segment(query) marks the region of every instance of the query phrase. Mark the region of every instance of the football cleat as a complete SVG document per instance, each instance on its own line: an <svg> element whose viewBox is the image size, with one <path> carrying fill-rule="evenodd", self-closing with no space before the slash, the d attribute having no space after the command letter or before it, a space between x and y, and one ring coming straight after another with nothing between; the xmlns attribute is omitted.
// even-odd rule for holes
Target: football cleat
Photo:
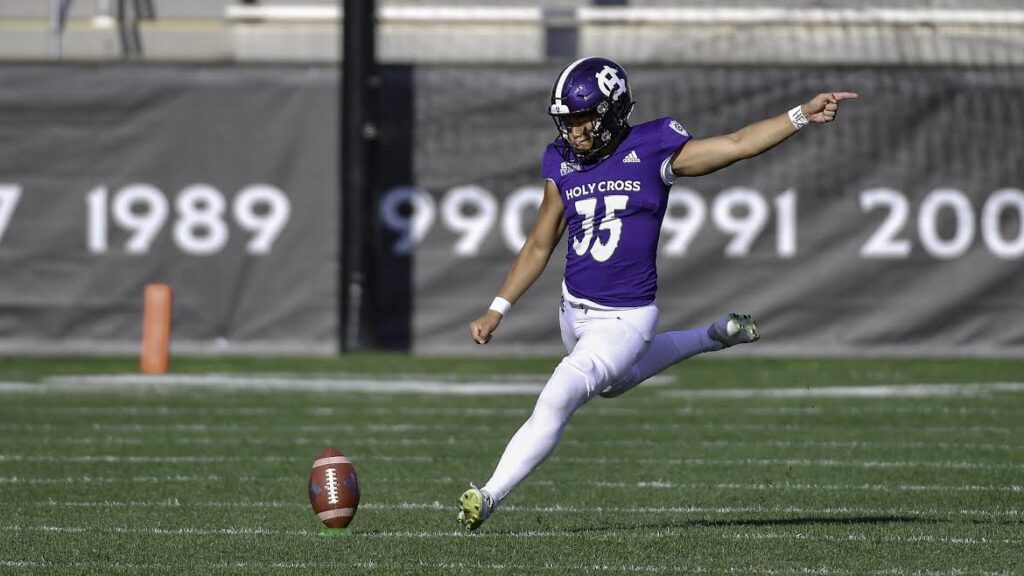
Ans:
<svg viewBox="0 0 1024 576"><path fill-rule="evenodd" d="M738 344L754 342L760 338L758 327L750 315L745 315L730 313L715 321L708 329L708 336L712 339L721 343L728 347Z"/></svg>
<svg viewBox="0 0 1024 576"><path fill-rule="evenodd" d="M477 488L475 485L471 484L469 489L465 491L459 499L460 511L458 515L457 521L470 531L477 529L491 514L495 508L495 504L492 496L486 492Z"/></svg>

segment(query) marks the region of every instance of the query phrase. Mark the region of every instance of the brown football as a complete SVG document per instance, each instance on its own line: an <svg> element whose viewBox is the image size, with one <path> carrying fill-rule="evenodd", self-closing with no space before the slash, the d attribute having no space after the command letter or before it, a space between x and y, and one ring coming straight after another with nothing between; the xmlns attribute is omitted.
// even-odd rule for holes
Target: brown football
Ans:
<svg viewBox="0 0 1024 576"><path fill-rule="evenodd" d="M316 456L310 472L308 488L310 501L314 512L327 528L344 528L349 525L357 510L360 496L356 472L350 460L340 451L333 447L327 447Z"/></svg>

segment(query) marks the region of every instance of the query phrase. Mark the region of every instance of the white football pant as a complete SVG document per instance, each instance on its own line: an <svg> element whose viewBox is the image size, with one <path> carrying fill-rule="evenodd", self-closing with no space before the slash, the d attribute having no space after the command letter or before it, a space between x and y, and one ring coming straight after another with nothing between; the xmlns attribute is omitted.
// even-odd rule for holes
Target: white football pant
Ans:
<svg viewBox="0 0 1024 576"><path fill-rule="evenodd" d="M601 310L588 308L564 291L559 313L561 334L568 353L555 369L541 393L530 417L510 440L492 476L483 489L499 502L554 450L571 415L581 406L596 395L611 397L618 396L671 365L694 354L721 348L721 344L712 342L705 336L706 328L685 332L672 332L655 335L660 311L654 304L627 310Z"/></svg>

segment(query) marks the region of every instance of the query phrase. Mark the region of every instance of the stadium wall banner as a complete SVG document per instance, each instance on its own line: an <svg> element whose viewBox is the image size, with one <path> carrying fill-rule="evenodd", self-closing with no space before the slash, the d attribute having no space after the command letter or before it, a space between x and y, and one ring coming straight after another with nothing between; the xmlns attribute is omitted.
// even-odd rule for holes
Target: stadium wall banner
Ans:
<svg viewBox="0 0 1024 576"><path fill-rule="evenodd" d="M164 282L174 289L173 352L334 352L337 327L337 71L332 67L260 67L113 65L0 65L0 352L137 352L139 344L144 285Z"/></svg>
<svg viewBox="0 0 1024 576"><path fill-rule="evenodd" d="M877 67L627 66L637 104L633 122L674 115L696 138L730 132L756 120L782 113L823 90L852 90L862 97L843 106L837 123L807 128L772 151L709 176L680 180L672 189L659 254L661 330L701 326L727 311L749 312L759 320L764 340L735 354L1024 355L1024 173L1019 164L1024 155L1024 70L1012 68ZM0 67L0 351L137 351L144 285L159 281L175 288L173 352L335 352L337 331L338 223L337 72L332 68L299 66L7 65ZM490 345L480 348L469 340L468 325L490 303L531 224L541 197L540 156L556 133L546 111L550 85L562 65L540 66L431 66L385 69L381 102L374 199L377 215L370 270L373 345L430 354L561 353L556 316L565 246L558 248L545 275L515 306Z"/></svg>
<svg viewBox="0 0 1024 576"><path fill-rule="evenodd" d="M730 353L801 355L1024 355L1024 137L1024 70L1017 68L895 67L627 66L637 102L633 123L673 115L697 138L734 131L749 123L781 113L825 90L859 91L860 100L844 103L836 123L809 127L766 154L704 177L679 180L671 191L659 252L661 331L702 326L728 311L752 313L761 326L763 341ZM380 218L394 254L414 254L413 350L425 353L562 353L556 316L566 246L558 247L545 274L512 309L488 347L474 345L467 325L487 308L532 223L543 192L539 172L542 149L557 135L546 110L551 84L560 68L433 67L417 69L413 185L382 191Z"/></svg>

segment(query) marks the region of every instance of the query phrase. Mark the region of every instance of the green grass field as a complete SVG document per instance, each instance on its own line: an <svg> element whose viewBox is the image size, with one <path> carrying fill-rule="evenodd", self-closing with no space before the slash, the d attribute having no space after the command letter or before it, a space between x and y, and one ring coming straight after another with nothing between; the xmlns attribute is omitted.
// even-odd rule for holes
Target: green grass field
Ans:
<svg viewBox="0 0 1024 576"><path fill-rule="evenodd" d="M915 575L1024 574L1024 360L732 360L725 355L678 364L658 380L617 399L597 399L578 411L553 457L517 489L479 532L465 533L455 524L455 501L470 481L485 482L507 440L526 417L554 359L463 359L373 355L310 359L175 359L171 378L153 381L135 377L135 359L0 359L0 573L65 574L544 574ZM333 444L354 459L363 498L348 537L321 538L305 492L308 470L315 454ZM505 393L492 393L505 380L515 385Z"/></svg>

